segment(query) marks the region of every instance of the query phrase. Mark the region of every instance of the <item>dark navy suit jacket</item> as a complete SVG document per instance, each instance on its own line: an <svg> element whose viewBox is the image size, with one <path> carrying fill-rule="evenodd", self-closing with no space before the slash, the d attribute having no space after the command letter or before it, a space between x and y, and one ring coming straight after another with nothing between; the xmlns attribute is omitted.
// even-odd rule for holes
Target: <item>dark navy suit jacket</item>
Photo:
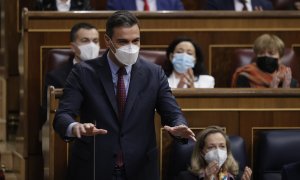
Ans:
<svg viewBox="0 0 300 180"><path fill-rule="evenodd" d="M137 10L136 1L134 0L107 0L107 10ZM157 10L184 10L184 7L181 1L182 0L156 0L157 4Z"/></svg>
<svg viewBox="0 0 300 180"><path fill-rule="evenodd" d="M207 10L235 10L234 1L235 0L207 0L207 2L205 8ZM257 6L261 6L263 10L272 10L273 8L272 3L268 0L251 0L251 2L253 9Z"/></svg>
<svg viewBox="0 0 300 180"><path fill-rule="evenodd" d="M54 129L66 140L70 139L66 136L67 127L76 120L74 120L79 114L81 123L95 123L98 128L106 129L109 132L105 135L99 135L95 137L95 144L94 137L83 136L79 139L75 137L71 157L69 164L69 178L73 180L83 180L81 179L93 180L94 166L96 179L111 179L118 150L121 146L124 156L125 169L128 180L159 180L158 155L158 150L156 144L154 116L156 111L160 114L162 125L166 125L173 126L187 123L169 87L166 75L160 66L140 59L132 66L131 76L123 120L119 122L117 114L117 100L115 94L113 81L107 57L107 52L102 57L76 64L67 78L62 98L53 123Z"/></svg>

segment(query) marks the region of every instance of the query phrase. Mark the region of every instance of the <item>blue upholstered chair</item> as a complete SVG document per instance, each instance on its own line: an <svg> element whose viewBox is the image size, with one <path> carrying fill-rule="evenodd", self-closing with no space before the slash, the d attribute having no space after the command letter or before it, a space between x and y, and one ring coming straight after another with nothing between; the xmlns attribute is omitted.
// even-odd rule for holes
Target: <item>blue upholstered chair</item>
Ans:
<svg viewBox="0 0 300 180"><path fill-rule="evenodd" d="M299 180L300 178L300 161L298 162L292 163L284 165L282 169L281 176L282 174L282 180Z"/></svg>
<svg viewBox="0 0 300 180"><path fill-rule="evenodd" d="M271 130L269 131L265 131L258 133L257 140L255 146L256 146L253 160L254 162L254 169L253 167L254 175L254 180L281 180L281 172L284 165L295 162L300 161L300 130ZM297 179L300 179L299 175Z"/></svg>

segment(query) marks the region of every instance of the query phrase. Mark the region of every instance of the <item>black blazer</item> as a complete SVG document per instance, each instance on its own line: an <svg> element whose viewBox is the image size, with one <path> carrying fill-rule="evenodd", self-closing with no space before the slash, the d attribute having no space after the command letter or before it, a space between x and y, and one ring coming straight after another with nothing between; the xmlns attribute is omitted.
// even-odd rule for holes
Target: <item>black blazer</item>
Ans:
<svg viewBox="0 0 300 180"><path fill-rule="evenodd" d="M96 123L98 128L103 128L109 132L105 135L99 135L95 137L95 144L94 137L83 136L79 139L75 138L70 159L68 175L71 180L93 180L94 168L96 179L112 179L112 174L118 150L121 146L124 156L125 169L128 180L159 180L158 151L156 144L154 116L156 111L160 114L162 125L166 125L173 126L187 123L169 87L166 75L159 65L139 59L132 67L131 76L125 108L124 117L120 124L117 115L118 114L117 103L112 77L107 57L107 52L102 57L76 64L67 78L62 98L54 120L53 126L63 139L70 140L66 135L67 127L75 121L75 117L79 115L81 123Z"/></svg>
<svg viewBox="0 0 300 180"><path fill-rule="evenodd" d="M57 11L56 0L38 0L36 3L36 10L45 11ZM70 11L77 10L92 10L92 8L90 6L90 0L71 0L71 2Z"/></svg>

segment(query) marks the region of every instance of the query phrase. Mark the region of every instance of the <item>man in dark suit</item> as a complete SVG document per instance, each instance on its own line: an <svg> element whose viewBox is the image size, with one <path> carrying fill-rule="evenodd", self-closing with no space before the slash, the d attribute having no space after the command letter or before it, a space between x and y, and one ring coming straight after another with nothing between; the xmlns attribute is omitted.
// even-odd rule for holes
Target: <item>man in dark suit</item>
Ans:
<svg viewBox="0 0 300 180"><path fill-rule="evenodd" d="M140 31L137 18L128 11L116 11L107 21L106 25L105 42L109 50L100 58L76 64L67 79L62 98L54 120L53 127L65 141L74 140L69 166L68 178L74 180L112 179L125 180L159 180L158 151L156 142L154 116L156 111L160 114L162 125L175 139L186 142L187 138L195 139L194 134L186 125L187 123L169 87L166 75L160 66L138 58L140 43ZM80 115L80 122L76 122L75 118Z"/></svg>
<svg viewBox="0 0 300 180"><path fill-rule="evenodd" d="M142 11L146 9L144 9L145 0L107 0L107 10L138 10ZM147 0L149 11L162 10L184 10L184 7L181 1L182 0Z"/></svg>
<svg viewBox="0 0 300 180"><path fill-rule="evenodd" d="M66 80L74 65L75 64L85 60L93 59L99 56L99 51L100 47L99 40L99 34L97 30L93 25L86 23L78 23L73 26L71 30L70 37L71 42L70 44L71 48L74 53L74 56L70 57L67 62L63 64L56 69L54 69L46 73L44 84L43 103L41 112L42 118L42 125L46 121L47 99L47 90L48 86L53 86L56 88L63 88Z"/></svg>
<svg viewBox="0 0 300 180"><path fill-rule="evenodd" d="M245 2L246 8L245 10L251 11L260 10L258 11L265 10L272 10L273 8L271 1L267 0L207 0L205 7L205 10L233 10L239 11L243 10L244 5Z"/></svg>
<svg viewBox="0 0 300 180"><path fill-rule="evenodd" d="M37 0L36 5L36 10L47 11L64 11L85 10L89 10L93 9L90 7L90 0Z"/></svg>

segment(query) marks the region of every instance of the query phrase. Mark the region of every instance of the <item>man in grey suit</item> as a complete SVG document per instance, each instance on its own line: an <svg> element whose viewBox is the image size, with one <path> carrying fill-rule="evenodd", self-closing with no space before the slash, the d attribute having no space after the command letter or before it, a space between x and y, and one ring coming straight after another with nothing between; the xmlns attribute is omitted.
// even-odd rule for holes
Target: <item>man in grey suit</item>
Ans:
<svg viewBox="0 0 300 180"><path fill-rule="evenodd" d="M63 95L53 123L54 128L64 140L74 140L69 167L68 178L74 180L91 179L146 180L159 180L158 151L156 144L154 116L156 111L161 115L161 123L168 132L177 140L186 142L187 138L195 139L195 135L188 127L185 119L169 87L166 75L160 66L151 63L138 58L140 43L140 31L137 18L128 11L117 11L108 18L106 25L105 42L108 50L102 57L92 60L83 62L75 65L66 82ZM80 116L80 122L75 121L76 116Z"/></svg>

